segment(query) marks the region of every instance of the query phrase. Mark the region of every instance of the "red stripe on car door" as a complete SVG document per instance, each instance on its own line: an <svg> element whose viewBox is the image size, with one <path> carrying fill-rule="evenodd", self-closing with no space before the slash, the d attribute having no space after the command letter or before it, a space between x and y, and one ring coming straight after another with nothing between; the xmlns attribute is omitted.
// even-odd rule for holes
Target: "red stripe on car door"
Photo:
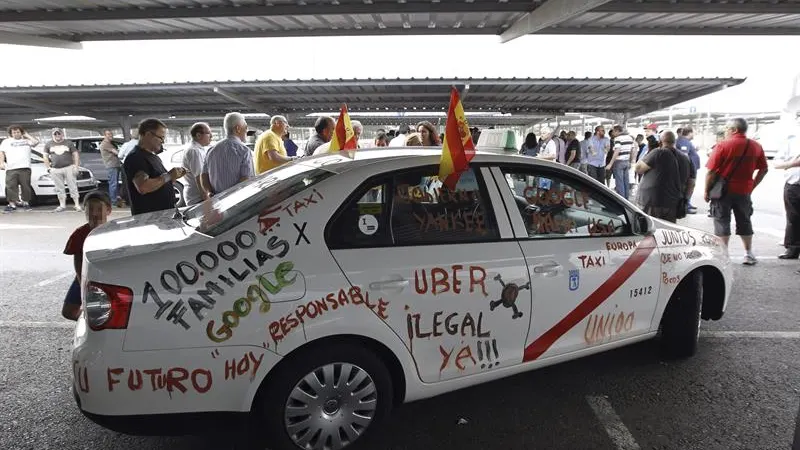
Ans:
<svg viewBox="0 0 800 450"><path fill-rule="evenodd" d="M647 259L656 247L656 241L652 235L643 240L629 258L600 286L573 310L554 326L525 348L523 362L536 360L543 354L561 337L585 318L611 296Z"/></svg>

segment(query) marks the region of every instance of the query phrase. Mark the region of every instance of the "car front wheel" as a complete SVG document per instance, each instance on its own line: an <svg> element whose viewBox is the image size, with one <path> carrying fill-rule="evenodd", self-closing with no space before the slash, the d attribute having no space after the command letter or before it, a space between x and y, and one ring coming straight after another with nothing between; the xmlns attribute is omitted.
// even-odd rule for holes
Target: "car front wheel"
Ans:
<svg viewBox="0 0 800 450"><path fill-rule="evenodd" d="M665 310L661 323L661 343L663 351L669 356L679 358L686 358L694 355L697 351L702 308L703 286L703 275L701 271L697 270L688 275L677 287Z"/></svg>
<svg viewBox="0 0 800 450"><path fill-rule="evenodd" d="M392 409L392 380L384 363L370 350L361 346L346 344L331 344L317 347L289 358L267 381L266 388L254 408L254 430L261 434L255 439L272 450L325 449L335 450L361 447Z"/></svg>

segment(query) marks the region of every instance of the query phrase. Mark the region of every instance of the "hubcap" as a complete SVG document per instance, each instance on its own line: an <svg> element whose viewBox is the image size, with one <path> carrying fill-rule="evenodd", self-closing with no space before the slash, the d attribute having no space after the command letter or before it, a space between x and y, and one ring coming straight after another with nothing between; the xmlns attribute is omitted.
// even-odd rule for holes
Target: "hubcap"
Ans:
<svg viewBox="0 0 800 450"><path fill-rule="evenodd" d="M298 447L305 449L334 450L341 449L353 443L369 426L375 415L377 403L377 391L374 382L367 372L357 366L347 363L337 362L320 367L303 377L293 388L285 405L284 420L287 433Z"/></svg>

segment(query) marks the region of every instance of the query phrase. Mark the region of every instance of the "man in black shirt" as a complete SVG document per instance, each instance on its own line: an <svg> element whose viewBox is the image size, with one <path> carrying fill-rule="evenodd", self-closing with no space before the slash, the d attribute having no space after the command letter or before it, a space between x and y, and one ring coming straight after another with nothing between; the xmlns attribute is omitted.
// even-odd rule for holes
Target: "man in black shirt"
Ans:
<svg viewBox="0 0 800 450"><path fill-rule="evenodd" d="M131 203L131 211L133 215L175 208L175 196L172 183L186 174L186 170L182 168L173 168L168 173L157 155L165 140L167 128L165 124L157 119L145 119L138 126L139 143L124 160L124 168L127 180Z"/></svg>
<svg viewBox="0 0 800 450"><path fill-rule="evenodd" d="M565 158L566 158L565 164L569 166L574 168L580 171L581 150L579 141L576 138L576 131L569 131L566 141L567 145Z"/></svg>

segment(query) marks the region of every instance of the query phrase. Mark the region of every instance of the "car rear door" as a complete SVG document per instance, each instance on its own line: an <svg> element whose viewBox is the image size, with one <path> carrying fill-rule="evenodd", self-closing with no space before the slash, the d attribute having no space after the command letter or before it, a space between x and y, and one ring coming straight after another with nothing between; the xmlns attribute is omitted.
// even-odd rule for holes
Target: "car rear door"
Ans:
<svg viewBox="0 0 800 450"><path fill-rule="evenodd" d="M508 208L513 228L522 248L532 281L533 301L532 321L525 352L525 362L577 351L649 332L659 293L659 254L653 237L633 234L629 209L606 189L573 172L536 164L495 167L492 171L503 199Z"/></svg>
<svg viewBox="0 0 800 450"><path fill-rule="evenodd" d="M515 240L505 211L488 169L473 168L462 175L454 193L442 187L434 177L438 172L438 166L423 166L376 176L363 183L334 215L327 228L326 239L334 257L352 285L363 290L365 299L375 305L375 311L403 341L414 360L421 379L427 383L451 379L520 363L531 314L531 293L528 275L520 247Z"/></svg>

